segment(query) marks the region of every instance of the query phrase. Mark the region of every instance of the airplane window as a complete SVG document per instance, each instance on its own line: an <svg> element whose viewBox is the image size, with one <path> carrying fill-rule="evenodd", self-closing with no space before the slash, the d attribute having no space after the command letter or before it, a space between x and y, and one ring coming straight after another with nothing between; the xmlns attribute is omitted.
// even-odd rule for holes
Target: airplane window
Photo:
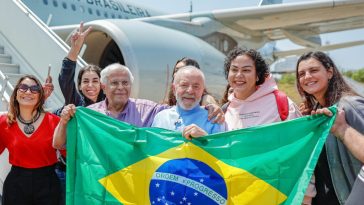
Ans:
<svg viewBox="0 0 364 205"><path fill-rule="evenodd" d="M73 11L76 11L76 7L75 4L71 4L71 7Z"/></svg>
<svg viewBox="0 0 364 205"><path fill-rule="evenodd" d="M97 16L100 16L100 12L97 8L96 12Z"/></svg>
<svg viewBox="0 0 364 205"><path fill-rule="evenodd" d="M84 7L82 6L79 7L81 12L84 13L85 11Z"/></svg>
<svg viewBox="0 0 364 205"><path fill-rule="evenodd" d="M53 0L53 3L54 7L58 7L58 2L55 0Z"/></svg>
<svg viewBox="0 0 364 205"><path fill-rule="evenodd" d="M105 19L106 18L108 18L108 13L106 11L104 14Z"/></svg>
<svg viewBox="0 0 364 205"><path fill-rule="evenodd" d="M115 14L111 14L111 16L114 20L115 18Z"/></svg>
<svg viewBox="0 0 364 205"><path fill-rule="evenodd" d="M46 5L48 5L48 0L43 0L43 3Z"/></svg>
<svg viewBox="0 0 364 205"><path fill-rule="evenodd" d="M93 12L91 8L88 8L88 12L91 16L93 13Z"/></svg>
<svg viewBox="0 0 364 205"><path fill-rule="evenodd" d="M63 8L66 9L67 9L67 5L66 2L63 2L62 5Z"/></svg>

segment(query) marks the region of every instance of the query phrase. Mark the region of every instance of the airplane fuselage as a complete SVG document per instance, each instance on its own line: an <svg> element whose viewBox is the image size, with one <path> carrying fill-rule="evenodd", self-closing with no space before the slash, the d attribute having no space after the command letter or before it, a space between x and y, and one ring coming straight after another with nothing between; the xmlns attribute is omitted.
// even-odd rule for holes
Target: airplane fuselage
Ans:
<svg viewBox="0 0 364 205"><path fill-rule="evenodd" d="M50 26L56 26L73 24L77 24L81 21L90 21L100 19L130 19L160 15L165 14L156 10L122 0L49 0L22 0L38 17Z"/></svg>

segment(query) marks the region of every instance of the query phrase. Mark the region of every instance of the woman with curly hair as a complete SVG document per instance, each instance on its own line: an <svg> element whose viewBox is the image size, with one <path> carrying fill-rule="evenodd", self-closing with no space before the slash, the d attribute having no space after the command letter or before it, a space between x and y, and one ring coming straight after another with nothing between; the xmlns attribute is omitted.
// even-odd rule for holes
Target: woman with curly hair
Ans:
<svg viewBox="0 0 364 205"><path fill-rule="evenodd" d="M227 56L225 60L225 76L230 86L233 90L233 93L228 96L228 103L225 104L223 110L226 110L225 117L226 125L228 130L232 130L244 128L286 120L293 119L301 116L297 107L283 92L279 91L275 81L270 73L268 65L262 57L259 52L253 49L234 48ZM313 177L304 197L303 204L311 204L312 197L315 197L314 181L314 177ZM281 107L285 107L286 112L280 111ZM277 103L283 101L286 103Z"/></svg>
<svg viewBox="0 0 364 205"><path fill-rule="evenodd" d="M258 51L251 49L234 48L226 57L224 67L225 76L230 86L233 90L233 93L228 96L228 100L229 100L225 116L228 130L239 129L264 124L282 121L277 102L275 92L279 90L273 78L270 74L269 67ZM287 119L292 119L300 116L298 109L294 103L287 97L288 102L287 109Z"/></svg>

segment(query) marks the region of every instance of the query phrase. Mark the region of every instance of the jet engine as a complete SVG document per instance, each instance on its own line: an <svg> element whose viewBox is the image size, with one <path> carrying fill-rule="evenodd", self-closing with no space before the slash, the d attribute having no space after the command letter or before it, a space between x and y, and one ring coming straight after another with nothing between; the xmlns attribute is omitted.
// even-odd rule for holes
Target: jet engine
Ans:
<svg viewBox="0 0 364 205"><path fill-rule="evenodd" d="M112 63L117 62L127 66L133 74L135 79L132 88L132 96L134 97L150 99L159 102L163 100L170 86L171 76L174 66L177 60L183 57L187 57L192 58L198 61L205 75L207 88L216 98L220 99L227 83L224 78L223 65L225 55L204 41L192 35L179 31L136 20L100 20L87 23L85 26L92 26L93 28L85 40L86 49L84 51L82 57L87 63L98 65L102 68Z"/></svg>

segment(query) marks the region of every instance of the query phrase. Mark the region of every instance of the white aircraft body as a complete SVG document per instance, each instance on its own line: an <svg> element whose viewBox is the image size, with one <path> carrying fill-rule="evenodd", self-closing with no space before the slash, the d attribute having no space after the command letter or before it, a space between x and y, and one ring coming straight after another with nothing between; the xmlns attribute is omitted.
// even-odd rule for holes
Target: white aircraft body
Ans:
<svg viewBox="0 0 364 205"><path fill-rule="evenodd" d="M236 46L260 49L267 59L274 60L276 56L280 57L295 54L300 54L304 50L286 51L281 53L275 50L274 41L287 38L307 49L333 49L356 45L354 41L336 45L322 46L319 34L359 28L364 28L364 0L319 0L299 3L267 5L211 11L210 12L163 15L165 13L123 0L22 0L29 8L67 42L71 33L81 21L87 22L86 25L94 28L85 41L86 47L81 57L88 63L96 64L102 67L114 62L119 62L129 67L136 77L136 82L133 87L133 96L160 101L164 98L170 79L170 74L176 60L186 56L196 59L200 64L207 77L208 90L218 97L222 95L226 82L223 76L223 62L226 53ZM281 3L280 0L267 0L260 4Z"/></svg>
<svg viewBox="0 0 364 205"><path fill-rule="evenodd" d="M334 49L356 45L363 42L349 42L333 45L322 45L319 34L355 29L364 27L364 0L323 0L309 1L287 4L263 5L259 6L209 11L209 12L173 14L168 15L125 0L21 0L26 6L67 43L71 34L82 20L86 26L92 26L94 30L86 37L85 46L80 55L86 62L98 65L102 67L114 62L119 62L129 67L135 76L135 80L132 91L134 97L144 98L160 101L164 98L170 79L171 72L176 60L186 56L197 60L206 76L208 90L217 96L221 96L226 84L223 74L223 65L225 54L235 46L244 46L250 48L260 49L266 58L273 60L277 57L300 54L304 51L316 49L321 50ZM274 49L274 41L288 38L293 42L304 47L304 49L281 52ZM58 61L60 66L63 56L36 56L38 52L32 52L32 58L38 58L46 64L48 60ZM12 41L12 45L32 44L32 48L38 46L40 50L46 50L46 44L44 48L41 41L33 45L32 39L19 43ZM47 67L38 65L35 73L44 79ZM0 176L2 181L8 169L0 169ZM53 69L52 73L54 79L60 70ZM55 95L62 96L59 89L55 89ZM7 39L11 41L13 36L7 35ZM19 0L12 0L15 4L19 4ZM32 59L26 59L30 65ZM2 159L1 166L5 166ZM23 57L28 56L22 52ZM19 26L14 22L14 26Z"/></svg>

